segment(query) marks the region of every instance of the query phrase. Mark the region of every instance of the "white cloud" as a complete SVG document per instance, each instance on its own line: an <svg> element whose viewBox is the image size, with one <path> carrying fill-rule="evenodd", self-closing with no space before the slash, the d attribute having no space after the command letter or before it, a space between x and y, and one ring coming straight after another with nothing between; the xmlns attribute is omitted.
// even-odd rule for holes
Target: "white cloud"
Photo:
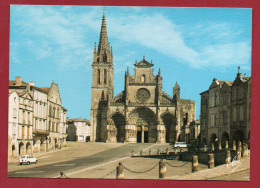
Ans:
<svg viewBox="0 0 260 188"><path fill-rule="evenodd" d="M127 14L127 16L120 16L115 13L107 14L107 21L109 37L116 39L120 43L125 43L143 46L147 47L167 56L173 60L177 60L178 62L187 64L192 67L197 68L212 66L215 67L223 66L242 65L246 66L250 60L250 41L234 42L233 38L237 35L239 35L239 31L233 32L230 25L223 23L200 24L193 27L187 26L177 26L170 20L159 13L151 15L145 14L140 7L130 7L133 11L138 12L138 16L135 14ZM73 8L69 7L58 9L54 9L50 7L38 8L35 6L26 6L24 10L22 6L16 9L22 12L26 9L26 14L23 15L23 21L17 21L17 24L23 25L24 31L37 36L41 39L37 47L32 45L35 49L34 53L40 58L44 58L48 56L55 56L56 62L60 66L65 65L69 68L73 68L83 66L86 61L92 62L92 55L93 45L89 46L84 40L88 31L100 32L101 15L100 7L93 7L92 11L75 14ZM122 57L120 61L128 61L130 55ZM51 46L46 43L50 39L56 46ZM192 36L194 36L195 45L190 44ZM187 33L191 37L187 41ZM70 54L70 56L62 56L62 54ZM206 36L201 40L198 39L202 36Z"/></svg>

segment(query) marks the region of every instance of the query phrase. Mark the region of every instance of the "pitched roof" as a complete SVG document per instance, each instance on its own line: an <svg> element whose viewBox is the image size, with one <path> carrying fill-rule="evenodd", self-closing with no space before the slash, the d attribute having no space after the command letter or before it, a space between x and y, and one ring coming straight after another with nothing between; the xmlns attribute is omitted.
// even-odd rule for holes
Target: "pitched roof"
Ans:
<svg viewBox="0 0 260 188"><path fill-rule="evenodd" d="M229 81L217 80L220 84L221 86L225 83L230 86L232 86L233 82L234 81Z"/></svg>
<svg viewBox="0 0 260 188"><path fill-rule="evenodd" d="M23 81L20 82L22 83L18 85L16 81L14 80L9 80L9 86L26 86L29 84Z"/></svg>
<svg viewBox="0 0 260 188"><path fill-rule="evenodd" d="M44 88L38 88L39 90L43 92L48 94L50 88L46 87Z"/></svg>

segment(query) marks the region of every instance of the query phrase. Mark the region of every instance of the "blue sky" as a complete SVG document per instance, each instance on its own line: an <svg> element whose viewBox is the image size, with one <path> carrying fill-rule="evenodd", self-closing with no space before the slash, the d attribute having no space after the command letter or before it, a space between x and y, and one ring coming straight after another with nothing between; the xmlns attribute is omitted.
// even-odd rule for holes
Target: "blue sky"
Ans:
<svg viewBox="0 0 260 188"><path fill-rule="evenodd" d="M128 65L133 76L135 60L140 61L144 56L148 61L152 60L154 64L154 76L161 68L161 74L163 78L163 90L171 96L173 87L177 81L181 88L181 98L195 100L197 119L200 113L200 93L208 89L214 78L233 81L237 72L237 67L241 65L241 72L251 77L251 43L252 21L252 9L224 8L209 8L133 7L105 7L109 43L113 47L114 63L114 90L115 96L124 89L124 73ZM52 81L58 84L62 100L62 105L68 109L67 116L71 118L76 118L80 117L90 119L92 70L91 68L94 43L99 41L99 35L103 11L103 7L93 6L50 6L12 5L10 20L10 72L9 79L14 80L16 76L21 76L23 81L28 82L33 81L37 87L49 87Z"/></svg>

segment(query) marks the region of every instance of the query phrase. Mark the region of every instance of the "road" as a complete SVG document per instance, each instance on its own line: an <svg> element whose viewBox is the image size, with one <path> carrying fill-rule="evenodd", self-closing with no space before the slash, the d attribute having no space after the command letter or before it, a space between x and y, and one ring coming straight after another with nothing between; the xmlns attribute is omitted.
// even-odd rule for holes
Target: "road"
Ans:
<svg viewBox="0 0 260 188"><path fill-rule="evenodd" d="M86 143L77 145L70 143L73 145L70 149L53 153L49 155L39 156L39 164L23 165L19 165L19 163L8 163L8 177L21 177L44 178L49 178L57 176L62 171L66 173L76 171L93 166L102 164L129 156L130 156L132 149L136 152L145 149L155 144L146 144L148 143L140 144L100 144Z"/></svg>

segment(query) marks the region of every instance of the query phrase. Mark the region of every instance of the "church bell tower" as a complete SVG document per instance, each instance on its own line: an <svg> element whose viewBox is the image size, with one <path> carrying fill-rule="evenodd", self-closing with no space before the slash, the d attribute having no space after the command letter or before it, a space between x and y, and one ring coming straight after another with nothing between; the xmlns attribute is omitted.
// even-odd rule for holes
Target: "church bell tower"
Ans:
<svg viewBox="0 0 260 188"><path fill-rule="evenodd" d="M105 15L103 14L101 27L100 36L98 47L94 46L93 58L92 71L92 76L91 99L91 142L100 141L106 141L106 136L102 134L106 132L106 113L109 101L111 101L113 97L113 58L112 47L110 47L108 40L107 32Z"/></svg>

